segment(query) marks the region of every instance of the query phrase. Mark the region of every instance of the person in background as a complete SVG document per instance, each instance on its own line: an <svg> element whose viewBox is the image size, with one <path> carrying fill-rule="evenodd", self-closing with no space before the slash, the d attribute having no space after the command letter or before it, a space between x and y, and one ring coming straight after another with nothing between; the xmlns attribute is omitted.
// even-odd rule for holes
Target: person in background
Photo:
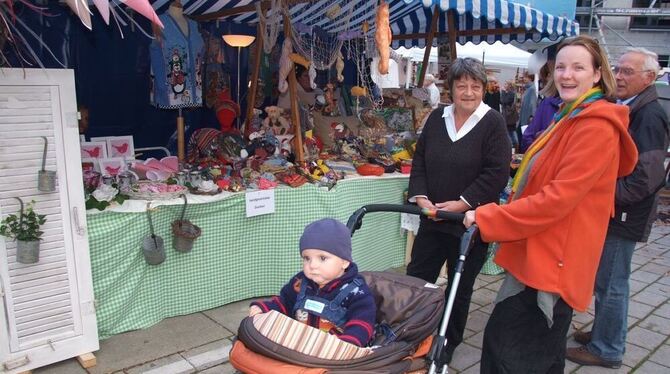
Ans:
<svg viewBox="0 0 670 374"><path fill-rule="evenodd" d="M310 106L315 106L317 96L324 94L322 90L318 88L312 89L308 69L299 64L295 64L295 71L297 84L296 89L299 103ZM280 94L277 104L279 107L290 110L291 107L289 90L284 93Z"/></svg>
<svg viewBox="0 0 670 374"><path fill-rule="evenodd" d="M579 36L563 40L557 49L554 80L563 104L554 121L526 152L514 178L508 205L487 204L465 212L464 226L468 227L477 222L483 240L501 242L494 261L505 269L507 274L496 298L495 305L484 332L480 373L564 373L567 335L574 310L585 311L590 302L595 278L609 219L612 214L616 179L632 172L638 159L635 145L628 132L628 108L612 103L616 84L605 53L595 39L587 36Z"/></svg>
<svg viewBox="0 0 670 374"><path fill-rule="evenodd" d="M576 331L573 338L583 346L567 349L566 358L582 365L596 365L611 368L620 368L625 349L629 295L629 283L632 256L637 242L646 242L655 219L660 190L665 184L664 160L669 141L668 135L669 125L667 116L659 102L654 82L660 68L656 54L643 48L629 48L619 59L615 70L617 99L630 108L630 122L629 131L634 140L639 154L637 164L633 173L617 180L615 199L615 215L610 220L595 283L595 317L591 332Z"/></svg>
<svg viewBox="0 0 670 374"><path fill-rule="evenodd" d="M483 100L488 106L497 111L501 113L501 96L500 87L497 78L491 75L487 77L488 79L485 94Z"/></svg>
<svg viewBox="0 0 670 374"><path fill-rule="evenodd" d="M519 113L519 122L516 129L518 139L522 139L522 134L525 126L530 125L530 117L533 116L537 108L537 92L534 83L534 75L527 72L524 75L525 90L521 100L521 105Z"/></svg>
<svg viewBox="0 0 670 374"><path fill-rule="evenodd" d="M440 102L440 91L436 84L436 79L431 73L425 74L423 87L427 89L429 94L429 104L431 108L436 109Z"/></svg>
<svg viewBox="0 0 670 374"><path fill-rule="evenodd" d="M507 80L503 90L501 93L500 98L502 113L506 123L509 137L512 143L512 147L517 151L519 148L519 140L516 133L516 128L519 117L518 104L516 97L516 92L513 81Z"/></svg>
<svg viewBox="0 0 670 374"><path fill-rule="evenodd" d="M523 133L520 146L520 153L524 153L530 145L549 125L553 120L554 116L558 111L559 107L562 102L552 78L554 62L549 60L542 68L540 74L540 80L543 87L540 93L543 98L538 105L534 115L533 115L529 125Z"/></svg>
<svg viewBox="0 0 670 374"><path fill-rule="evenodd" d="M87 106L82 104L78 105L78 130L79 134L84 134L88 131L89 125L89 110Z"/></svg>
<svg viewBox="0 0 670 374"><path fill-rule="evenodd" d="M471 58L457 58L452 65L448 74L447 81L454 104L441 109L433 110L428 119L418 140L413 160L408 191L409 200L422 208L435 209L453 212L462 212L489 203L498 201L500 193L507 184L511 157L511 146L502 115L482 102L487 80L486 72L481 62ZM422 217L418 233L413 246L407 274L435 283L445 260L448 267L449 286L445 295L449 294L459 253L459 243L465 228L459 223L431 220ZM485 262L488 245L480 241L472 250L465 265L446 333L448 340L446 349L447 359L450 360L456 347L462 342L475 280Z"/></svg>

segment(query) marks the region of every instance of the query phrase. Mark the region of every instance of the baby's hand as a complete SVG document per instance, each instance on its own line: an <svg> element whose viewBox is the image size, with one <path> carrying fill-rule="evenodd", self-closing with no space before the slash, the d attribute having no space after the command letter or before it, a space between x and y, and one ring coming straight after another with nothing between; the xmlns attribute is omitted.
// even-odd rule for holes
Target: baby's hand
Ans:
<svg viewBox="0 0 670 374"><path fill-rule="evenodd" d="M262 312L262 311L258 306L254 305L250 307L249 312L249 317L251 317L255 315L263 313Z"/></svg>

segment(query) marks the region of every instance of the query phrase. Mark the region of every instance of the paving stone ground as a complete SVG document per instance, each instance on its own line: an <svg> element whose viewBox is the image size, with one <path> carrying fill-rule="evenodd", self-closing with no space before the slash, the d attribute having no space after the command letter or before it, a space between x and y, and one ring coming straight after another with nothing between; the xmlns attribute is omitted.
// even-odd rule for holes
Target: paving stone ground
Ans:
<svg viewBox="0 0 670 374"><path fill-rule="evenodd" d="M220 374L237 373L228 361L228 353L239 322L247 313L249 301L246 300L199 313L167 319L147 329L120 334L102 341L100 350L96 354L98 366L86 370L81 368L76 360L72 359L34 370L34 374L77 374L81 373L150 374L174 374L189 373ZM627 345L622 367L618 370L582 366L566 361L566 373L592 374L599 373L670 373L670 225L660 219L655 225L648 243L639 244L633 257L633 271L631 277L631 297L629 309ZM481 274L477 279L464 341L456 350L450 368L451 373L478 373L484 327L493 307L493 300L502 280L502 275L493 276ZM575 313L569 335L577 329L589 329L593 321L593 306L585 313ZM571 337L568 341L568 346L578 346Z"/></svg>

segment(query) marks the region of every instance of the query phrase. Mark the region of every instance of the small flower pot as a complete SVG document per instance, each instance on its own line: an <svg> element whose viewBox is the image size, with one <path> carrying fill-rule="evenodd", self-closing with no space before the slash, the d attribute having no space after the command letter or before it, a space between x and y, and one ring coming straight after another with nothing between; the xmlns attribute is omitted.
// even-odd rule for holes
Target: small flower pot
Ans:
<svg viewBox="0 0 670 374"><path fill-rule="evenodd" d="M17 262L24 264L30 264L37 263L39 260L40 240L29 241L17 240L17 250L16 254L17 258Z"/></svg>

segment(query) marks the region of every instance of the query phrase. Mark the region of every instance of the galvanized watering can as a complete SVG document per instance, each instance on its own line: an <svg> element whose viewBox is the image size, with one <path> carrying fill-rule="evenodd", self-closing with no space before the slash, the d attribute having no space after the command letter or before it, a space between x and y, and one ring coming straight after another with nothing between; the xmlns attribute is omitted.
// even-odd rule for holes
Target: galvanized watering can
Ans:
<svg viewBox="0 0 670 374"><path fill-rule="evenodd" d="M201 229L189 221L184 219L187 205L187 200L186 195L182 194L181 196L184 200L184 204L182 210L180 219L172 222L173 243L173 247L176 251L185 253L191 251L194 242L201 234Z"/></svg>
<svg viewBox="0 0 670 374"><path fill-rule="evenodd" d="M44 146L43 150L41 170L38 171L38 190L44 192L52 192L56 190L56 171L49 171L45 170L47 151L48 141L46 137L42 136L44 142Z"/></svg>
<svg viewBox="0 0 670 374"><path fill-rule="evenodd" d="M147 202L147 215L150 228L150 235L143 238L142 244L145 261L150 265L158 265L165 261L166 256L163 239L159 236L155 235L154 227L152 222L150 208L150 202Z"/></svg>

